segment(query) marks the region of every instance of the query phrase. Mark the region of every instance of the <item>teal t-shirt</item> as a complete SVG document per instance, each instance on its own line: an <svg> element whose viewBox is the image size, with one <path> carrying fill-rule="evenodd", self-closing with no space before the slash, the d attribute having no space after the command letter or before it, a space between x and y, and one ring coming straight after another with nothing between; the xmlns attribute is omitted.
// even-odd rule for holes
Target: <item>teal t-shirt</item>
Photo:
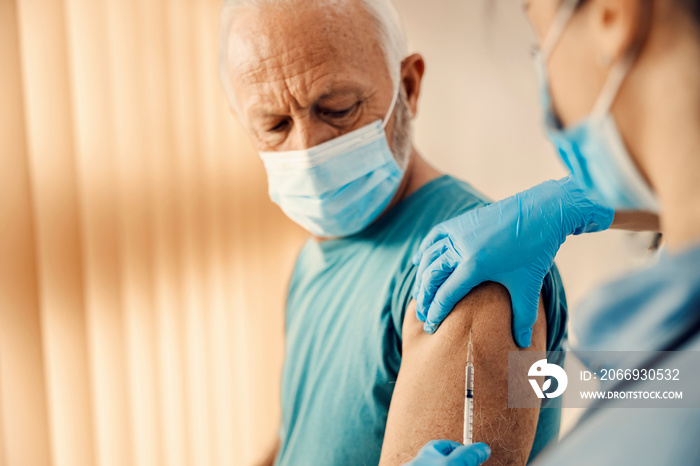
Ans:
<svg viewBox="0 0 700 466"><path fill-rule="evenodd" d="M282 381L282 406L281 445L276 461L277 465L376 465L379 460L391 398L401 363L402 327L406 307L410 301L416 269L411 260L421 241L433 226L468 210L485 205L488 200L467 184L448 176L443 176L427 184L401 202L368 228L353 236L321 242L309 240L301 251L291 280L286 312L286 353ZM566 303L557 272L553 271L547 278L543 293L548 324L548 350L559 350L566 333ZM560 409L542 409L533 454L558 435Z"/></svg>

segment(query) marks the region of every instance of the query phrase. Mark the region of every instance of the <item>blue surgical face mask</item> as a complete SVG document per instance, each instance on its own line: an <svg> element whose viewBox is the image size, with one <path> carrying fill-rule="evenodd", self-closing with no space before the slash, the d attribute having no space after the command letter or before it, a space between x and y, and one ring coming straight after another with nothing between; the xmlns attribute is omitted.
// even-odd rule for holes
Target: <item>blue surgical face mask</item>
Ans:
<svg viewBox="0 0 700 466"><path fill-rule="evenodd" d="M267 172L270 197L288 217L314 235L325 238L349 236L363 230L385 210L397 191L403 177L403 169L399 167L388 144L385 129L396 103L398 92L396 92L384 120L374 122L351 132L308 149L276 152L259 152Z"/></svg>
<svg viewBox="0 0 700 466"><path fill-rule="evenodd" d="M614 64L603 90L597 101L591 114L581 122L569 128L564 128L554 112L547 75L547 61L577 6L579 0L565 0L545 40L541 50L536 57L537 74L540 85L540 100L545 113L545 123L548 136L556 147L561 158L578 182L589 194L592 198L617 210L627 210L659 212L659 204L657 198L635 165L622 138L611 111L612 104L635 59L635 55L630 55Z"/></svg>

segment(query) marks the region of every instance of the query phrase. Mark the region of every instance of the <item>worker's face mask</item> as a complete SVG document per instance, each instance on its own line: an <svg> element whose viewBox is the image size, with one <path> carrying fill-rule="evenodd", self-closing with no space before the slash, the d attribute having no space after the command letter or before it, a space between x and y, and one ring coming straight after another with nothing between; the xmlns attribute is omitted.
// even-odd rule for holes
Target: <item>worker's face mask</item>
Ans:
<svg viewBox="0 0 700 466"><path fill-rule="evenodd" d="M270 197L295 222L318 237L342 237L354 234L364 229L378 217L387 207L397 190L403 177L403 171L397 163L387 141L385 130L388 121L393 112L398 96L397 90L383 122L379 120L346 134L308 149L276 152L259 152L267 171Z"/></svg>
<svg viewBox="0 0 700 466"><path fill-rule="evenodd" d="M611 107L623 82L636 58L636 54L630 54L613 65L606 83L590 115L582 121L569 128L564 128L554 111L547 74L547 62L554 48L575 11L579 0L565 0L561 7L536 59L537 73L540 83L540 96L546 119L545 123L548 136L557 148L560 156L579 184L586 189L593 198L617 210L629 210L658 212L659 208L658 200L636 167L621 136L611 111Z"/></svg>

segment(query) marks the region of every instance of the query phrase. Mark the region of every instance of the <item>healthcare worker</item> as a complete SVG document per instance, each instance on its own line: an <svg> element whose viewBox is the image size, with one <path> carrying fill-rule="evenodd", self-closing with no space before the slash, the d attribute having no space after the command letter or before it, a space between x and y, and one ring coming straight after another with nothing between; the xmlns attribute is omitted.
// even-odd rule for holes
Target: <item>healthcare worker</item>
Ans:
<svg viewBox="0 0 700 466"><path fill-rule="evenodd" d="M536 61L547 132L572 175L566 179L547 182L518 195L440 225L426 238L414 260L420 264L415 293L418 317L426 321L426 331L434 332L453 304L482 280L503 283L511 293L514 315L514 336L521 346L529 346L529 335L542 279L567 235L604 230L610 226L616 211L658 212L667 246L656 265L599 288L580 305L572 324L579 341L576 349L589 351L588 367L614 367L621 364L610 351L665 351L650 361L641 356L630 367L643 368L656 363L675 368L692 382L700 382L697 357L700 343L700 95L700 0L529 0L525 8L541 42ZM700 464L697 434L700 430L700 409L616 409L623 402L605 399L586 412L573 431L535 461L542 465L581 464L612 465ZM465 446L444 439L426 444L411 465L479 465L491 452L484 443ZM649 388L645 382L631 381L621 388L632 390ZM631 222L637 226L653 225L653 218L642 216ZM537 259L547 252L547 260Z"/></svg>

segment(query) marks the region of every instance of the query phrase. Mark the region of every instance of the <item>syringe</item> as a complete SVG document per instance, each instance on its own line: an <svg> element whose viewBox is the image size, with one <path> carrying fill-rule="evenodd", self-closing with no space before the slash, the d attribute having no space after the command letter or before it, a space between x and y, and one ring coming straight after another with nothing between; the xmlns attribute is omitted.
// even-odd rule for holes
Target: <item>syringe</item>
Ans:
<svg viewBox="0 0 700 466"><path fill-rule="evenodd" d="M463 440L463 445L469 445L473 443L472 439L473 431L473 400L474 378L473 349L470 329L470 335L469 339L466 365L465 396L464 421Z"/></svg>

